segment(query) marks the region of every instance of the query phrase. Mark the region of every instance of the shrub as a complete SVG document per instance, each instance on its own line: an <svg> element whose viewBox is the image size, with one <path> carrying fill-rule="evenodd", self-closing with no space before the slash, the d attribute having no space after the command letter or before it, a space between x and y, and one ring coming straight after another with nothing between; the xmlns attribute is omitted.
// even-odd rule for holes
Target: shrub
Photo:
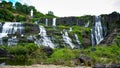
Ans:
<svg viewBox="0 0 120 68"><path fill-rule="evenodd" d="M28 48L28 52L31 53L38 49L38 46L33 43L28 43L30 44L26 44L25 47L27 50Z"/></svg>
<svg viewBox="0 0 120 68"><path fill-rule="evenodd" d="M50 58L48 58L48 62L50 63L57 64L63 64L68 65L68 63L70 63L70 60L75 57L75 53L71 50L66 48L62 49L59 49L55 50L53 54L52 54ZM71 64L69 64L69 65L70 65Z"/></svg>
<svg viewBox="0 0 120 68"><path fill-rule="evenodd" d="M28 32L30 32L30 26L26 26L25 29L26 34Z"/></svg>
<svg viewBox="0 0 120 68"><path fill-rule="evenodd" d="M10 54L19 55L24 55L28 53L30 51L28 49L23 46L17 45L15 46L9 47L8 51Z"/></svg>

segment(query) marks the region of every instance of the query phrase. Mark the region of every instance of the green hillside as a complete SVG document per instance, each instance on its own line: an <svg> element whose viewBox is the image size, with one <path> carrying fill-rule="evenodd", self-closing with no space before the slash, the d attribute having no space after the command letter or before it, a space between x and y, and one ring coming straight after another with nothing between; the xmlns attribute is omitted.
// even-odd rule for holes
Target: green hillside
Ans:
<svg viewBox="0 0 120 68"><path fill-rule="evenodd" d="M0 22L8 21L13 22L22 22L20 21L25 22L32 22L41 18L51 18L55 17L52 11L48 11L48 13L46 14L44 14L38 11L37 10L34 6L29 6L25 4L24 5L18 2L15 4L15 5L14 7L12 2L10 2L2 1L0 4ZM31 19L30 15L30 11L33 10L33 15L34 15Z"/></svg>

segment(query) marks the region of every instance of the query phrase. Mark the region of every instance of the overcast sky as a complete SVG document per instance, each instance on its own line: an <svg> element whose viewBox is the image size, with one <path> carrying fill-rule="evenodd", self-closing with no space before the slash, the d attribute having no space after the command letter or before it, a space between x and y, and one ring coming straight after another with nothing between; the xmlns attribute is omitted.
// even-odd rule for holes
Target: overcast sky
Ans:
<svg viewBox="0 0 120 68"><path fill-rule="evenodd" d="M15 2L18 1L24 4L24 3L28 5L32 5L36 7L37 10L45 14L46 13L49 11L53 11L56 16L61 16L59 17L64 16L75 16L90 15L97 15L104 14L108 14L114 11L120 12L120 0L6 0L9 1Z"/></svg>

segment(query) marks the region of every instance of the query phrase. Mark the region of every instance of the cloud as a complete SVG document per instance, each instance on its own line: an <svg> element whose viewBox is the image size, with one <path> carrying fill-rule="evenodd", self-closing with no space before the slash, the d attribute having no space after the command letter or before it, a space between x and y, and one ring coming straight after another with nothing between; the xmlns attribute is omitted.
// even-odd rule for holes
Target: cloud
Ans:
<svg viewBox="0 0 120 68"><path fill-rule="evenodd" d="M120 13L120 6L119 8L120 4L120 0L16 0L22 3L23 4L31 5L35 6L35 8L39 11L43 13L47 13L49 11L53 11L55 15L60 16L79 16L87 14L88 16L88 14L91 15L97 15L104 14L108 13L107 14L112 12L115 11L119 11Z"/></svg>
<svg viewBox="0 0 120 68"><path fill-rule="evenodd" d="M115 0L117 1L113 2L113 4L116 10L120 11L120 0Z"/></svg>

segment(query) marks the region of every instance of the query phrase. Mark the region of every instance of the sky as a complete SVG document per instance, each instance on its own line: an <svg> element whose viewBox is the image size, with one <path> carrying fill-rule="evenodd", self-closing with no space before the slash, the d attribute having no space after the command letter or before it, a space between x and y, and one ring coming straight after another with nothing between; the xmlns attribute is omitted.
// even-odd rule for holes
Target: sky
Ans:
<svg viewBox="0 0 120 68"><path fill-rule="evenodd" d="M53 14L60 17L69 16L75 16L90 15L97 15L104 14L108 14L114 11L120 12L120 0L7 0L5 1L10 1L14 3L18 1L22 3L23 4L31 5L35 6L36 9L41 12L45 14L49 11L53 11L55 13Z"/></svg>

